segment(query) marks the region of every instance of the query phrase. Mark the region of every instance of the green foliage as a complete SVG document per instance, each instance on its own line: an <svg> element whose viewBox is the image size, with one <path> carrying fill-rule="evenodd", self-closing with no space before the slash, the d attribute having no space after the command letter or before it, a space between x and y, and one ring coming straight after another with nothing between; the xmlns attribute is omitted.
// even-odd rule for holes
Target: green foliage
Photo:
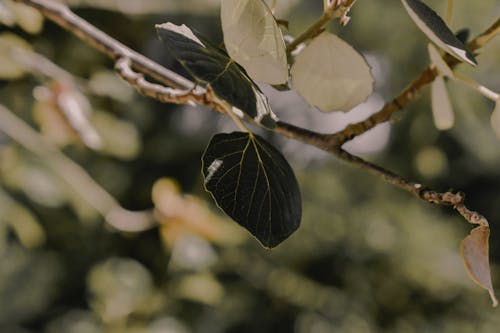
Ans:
<svg viewBox="0 0 500 333"><path fill-rule="evenodd" d="M3 28L29 41L33 49L70 72L78 84L69 88L82 92L93 107L88 118L105 141L103 150L89 150L65 119L57 104L60 77L50 77L22 63L15 79L2 76L0 83L0 102L40 131L39 141L53 141L123 205L134 210L155 207L155 216L162 223L152 230L137 233L117 232L79 194L88 184L75 177L77 187L64 181L46 162L0 132L0 332L24 333L181 332L431 332L448 333L495 332L500 325L497 309L493 311L483 292L470 282L459 257L458 245L468 230L451 211L430 206L358 170L342 164L311 147L265 135L266 141L285 153L294 169L301 187L303 203L302 223L294 236L272 251L265 250L235 223L222 216L204 190L199 170L201 154L213 132L234 131L234 124L213 113L189 107L153 103L117 80L107 58L48 22L39 35L29 36L15 28ZM366 157L442 190L454 185L468 193L471 204L489 218L492 229L490 243L493 285L500 281L498 243L500 155L492 127L500 134L500 102L490 117L493 104L457 81L446 82L455 114L454 128L440 132L433 127L428 92L399 115L391 130L391 140ZM429 64L424 40L397 1L357 1L348 28L332 24L326 28L367 55L375 80L374 101L387 100L398 94L419 71ZM80 13L106 32L148 56L163 61L168 46L158 44L151 28L158 21L186 22L216 41L220 41L219 1L140 1L106 1L89 5ZM293 91L277 92L264 86L276 113L285 120L328 133L360 118L357 112L325 114L311 110ZM455 2L454 26L468 26L474 37L496 18L497 0ZM289 18L290 33L297 36L320 14L321 1L278 1L277 18ZM494 39L477 59L480 65L459 67L459 72L481 80L486 85L498 90L499 38ZM175 190L158 191L157 180L166 176L179 182ZM379 108L370 98L362 110ZM367 133L364 142L376 143L377 137ZM49 98L40 91L35 85L49 89ZM363 149L363 142L350 145L353 149Z"/></svg>
<svg viewBox="0 0 500 333"><path fill-rule="evenodd" d="M245 114L259 123L271 128L275 126L276 116L272 113L266 97L262 93L259 88L247 75L244 70L221 50L217 48L199 34L184 26L177 26L170 23L157 26L158 34L169 50L197 83L204 85L210 85L216 95L227 102L231 112L242 118Z"/></svg>

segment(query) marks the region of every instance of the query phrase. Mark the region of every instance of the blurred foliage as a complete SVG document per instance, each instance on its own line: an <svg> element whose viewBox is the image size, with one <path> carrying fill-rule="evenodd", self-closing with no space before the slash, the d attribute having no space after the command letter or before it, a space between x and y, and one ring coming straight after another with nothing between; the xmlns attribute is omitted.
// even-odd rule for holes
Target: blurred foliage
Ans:
<svg viewBox="0 0 500 333"><path fill-rule="evenodd" d="M296 170L305 202L302 227L280 247L269 252L219 212L203 189L200 156L212 133L235 129L230 121L206 109L161 104L135 93L113 74L111 62L83 42L29 10L14 8L12 1L0 1L0 101L76 161L125 207L134 210L156 208L155 215L162 226L139 233L116 232L60 178L58 172L0 132L0 331L12 333L47 332L89 333L106 332L154 333L221 332L496 332L500 326L499 310L492 309L485 293L468 280L459 255L459 242L469 231L469 226L449 209L432 207L368 174L340 163L313 148L271 136L270 140L282 147ZM398 115L399 121L383 128L385 135L376 149L364 149L362 140L352 150L373 152L367 157L405 176L447 191L449 185L465 191L471 208L480 211L490 220L493 280L497 287L500 280L500 210L500 150L488 120L493 105L464 86L449 82L450 95L457 115L456 127L444 133L434 129L427 88L413 105ZM380 99L393 98L427 63L426 39L409 20L399 1L361 1L352 9L352 22L344 29L333 23L328 27L366 54L376 76L376 96L367 108L375 108ZM152 25L168 21L192 25L219 44L221 37L216 1L148 1L67 1L76 6L77 13L117 39L165 65L177 69L157 39ZM86 99L92 111L86 116L104 141L100 150L89 149L69 122L43 121L62 112L47 92L57 93L53 82L69 82L66 76L18 61L5 48L14 47L39 53L70 74L71 88ZM339 116L318 114L289 92L278 93L265 88L279 117L315 129L330 131L349 120ZM469 27L474 37L498 17L500 8L496 0L455 1L454 29ZM481 52L477 69L461 66L458 70L499 91L500 39L495 39ZM289 20L291 34L300 32L321 13L321 1L278 1L277 17ZM431 5L443 13L446 1L435 1Z"/></svg>

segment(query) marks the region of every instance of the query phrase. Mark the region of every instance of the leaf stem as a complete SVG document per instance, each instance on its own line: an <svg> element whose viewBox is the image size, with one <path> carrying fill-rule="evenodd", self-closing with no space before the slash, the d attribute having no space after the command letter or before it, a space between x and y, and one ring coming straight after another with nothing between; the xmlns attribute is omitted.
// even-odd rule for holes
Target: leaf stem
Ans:
<svg viewBox="0 0 500 333"><path fill-rule="evenodd" d="M486 45L489 41L495 37L500 34L500 16L490 27L478 36L475 39L468 43L468 48L472 51L477 50Z"/></svg>
<svg viewBox="0 0 500 333"><path fill-rule="evenodd" d="M458 73L454 73L454 77L453 78L457 81L463 83L472 88L487 98L495 102L500 99L500 94L495 92L484 86L480 84L474 80Z"/></svg>
<svg viewBox="0 0 500 333"><path fill-rule="evenodd" d="M448 0L447 3L446 23L449 27L451 26L453 14L454 6L454 1L452 0Z"/></svg>

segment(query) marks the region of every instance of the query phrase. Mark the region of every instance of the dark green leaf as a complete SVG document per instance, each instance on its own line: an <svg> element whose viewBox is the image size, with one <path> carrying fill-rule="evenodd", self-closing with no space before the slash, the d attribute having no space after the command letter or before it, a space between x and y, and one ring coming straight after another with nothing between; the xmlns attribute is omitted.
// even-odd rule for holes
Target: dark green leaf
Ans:
<svg viewBox="0 0 500 333"><path fill-rule="evenodd" d="M473 55L461 41L457 38L438 14L420 0L401 0L408 13L415 23L427 36L430 39L442 49L460 60L467 62L472 65L476 65L477 63Z"/></svg>
<svg viewBox="0 0 500 333"><path fill-rule="evenodd" d="M156 26L159 36L174 57L187 71L197 83L205 86L209 84L217 96L231 105L234 113L242 118L244 114L267 127L274 127L277 118L272 111L266 98L259 88L248 76L243 68L236 63L222 50L214 46L200 34L184 25L178 26L171 23Z"/></svg>
<svg viewBox="0 0 500 333"><path fill-rule="evenodd" d="M202 160L203 164L202 171L204 176L206 189L210 192L221 209L238 223L249 231L265 246L271 248L279 244L288 237L299 227L302 213L300 192L297 181L291 168L280 152L262 138L252 133L234 132L229 134L218 134L213 137L206 149Z"/></svg>
<svg viewBox="0 0 500 333"><path fill-rule="evenodd" d="M470 30L467 28L463 28L456 32L456 34L455 34L458 40L459 39L462 43L466 44L469 39L470 34Z"/></svg>

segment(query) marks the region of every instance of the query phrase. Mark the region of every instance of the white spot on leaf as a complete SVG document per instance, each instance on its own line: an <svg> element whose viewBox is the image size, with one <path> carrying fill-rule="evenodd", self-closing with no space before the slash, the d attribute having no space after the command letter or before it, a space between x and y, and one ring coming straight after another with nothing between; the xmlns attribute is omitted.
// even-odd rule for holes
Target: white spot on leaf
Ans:
<svg viewBox="0 0 500 333"><path fill-rule="evenodd" d="M200 41L200 40L192 31L190 28L183 24L179 26L169 22L162 24L157 24L156 27L158 29L163 29L175 32L176 33L180 34L199 44L204 47L206 46Z"/></svg>
<svg viewBox="0 0 500 333"><path fill-rule="evenodd" d="M205 178L205 184L206 184L212 179L214 175L219 169L223 164L223 161L218 159L215 159L210 165L207 170L208 172L207 176Z"/></svg>

